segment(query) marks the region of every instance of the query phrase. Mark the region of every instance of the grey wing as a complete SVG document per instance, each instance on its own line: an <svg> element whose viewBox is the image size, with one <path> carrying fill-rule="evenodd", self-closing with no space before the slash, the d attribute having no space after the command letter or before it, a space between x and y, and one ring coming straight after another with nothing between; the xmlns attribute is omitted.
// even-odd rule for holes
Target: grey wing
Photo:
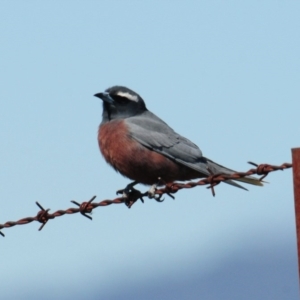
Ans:
<svg viewBox="0 0 300 300"><path fill-rule="evenodd" d="M165 156L179 163L197 171L206 176L210 175L207 169L207 162L198 146L196 145L186 138L178 134L164 122L152 113L148 111L140 115L129 118L125 120L126 124L128 127L130 136L144 146Z"/></svg>

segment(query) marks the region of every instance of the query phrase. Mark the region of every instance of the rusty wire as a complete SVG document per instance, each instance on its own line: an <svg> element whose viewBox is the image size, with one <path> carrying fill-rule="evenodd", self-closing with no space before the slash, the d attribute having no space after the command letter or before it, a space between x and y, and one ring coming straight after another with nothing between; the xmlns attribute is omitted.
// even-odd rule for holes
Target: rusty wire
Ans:
<svg viewBox="0 0 300 300"><path fill-rule="evenodd" d="M105 206L113 204L119 204L124 203L129 208L138 200L144 201L143 197L154 198L147 193L149 192L142 193L136 189L132 188L126 197L119 197L112 200L104 200L97 203L92 202L97 196L93 196L89 201L80 203L73 200L71 202L78 206L78 208L69 208L65 210L58 210L53 213L49 213L49 209L44 209L37 201L36 203L40 210L35 217L28 217L15 221L9 221L3 224L0 224L0 229L12 227L16 225L24 225L36 221L41 222L40 231L45 226L48 220L68 214L74 214L79 212L84 216L92 220L92 219L88 214L92 212L92 210L100 206ZM156 189L155 194L159 197L154 197L155 201L162 202L161 197L162 195L166 194L174 199L173 194L182 189L191 188L202 185L210 185L206 188L210 188L214 197L215 193L214 187L223 181L231 179L232 180L255 174L261 175L260 181L262 181L270 172L287 169L292 167L292 164L288 163L284 163L279 166L264 164L257 165L257 164L250 162L249 163L257 167L251 169L246 172L237 172L231 175L225 174L213 174L208 177L195 182L180 183L176 182L165 184L163 188ZM4 237L4 235L0 230L0 234Z"/></svg>

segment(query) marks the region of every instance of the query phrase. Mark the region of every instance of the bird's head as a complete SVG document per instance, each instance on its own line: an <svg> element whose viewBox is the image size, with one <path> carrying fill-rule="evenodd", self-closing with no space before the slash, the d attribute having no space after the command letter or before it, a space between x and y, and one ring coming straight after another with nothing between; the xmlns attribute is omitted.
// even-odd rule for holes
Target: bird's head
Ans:
<svg viewBox="0 0 300 300"><path fill-rule="evenodd" d="M131 90L125 87L121 86L114 86L107 89L102 93L98 93L93 95L103 100L103 121L108 121L116 119L124 119L141 113L147 110L146 106L142 98L138 94Z"/></svg>

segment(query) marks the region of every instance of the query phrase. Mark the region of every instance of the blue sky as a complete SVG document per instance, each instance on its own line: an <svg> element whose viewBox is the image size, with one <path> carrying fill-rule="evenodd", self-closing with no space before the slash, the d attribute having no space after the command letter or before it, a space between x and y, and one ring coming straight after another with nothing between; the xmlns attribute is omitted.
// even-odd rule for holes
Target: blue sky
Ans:
<svg viewBox="0 0 300 300"><path fill-rule="evenodd" d="M96 137L102 111L101 102L92 95L114 85L124 85L138 92L144 99L148 107L177 131L197 144L205 156L233 169L244 171L250 168L247 162L278 164L291 161L291 148L299 146L300 74L300 3L294 1L32 1L2 1L0 5L0 137L2 141L0 165L1 201L0 223L34 215L38 211L35 200L53 211L72 207L70 200L81 202L96 194L98 200L115 198L115 191L130 182L109 167L99 153ZM292 170L270 174L264 188L250 186L248 192L222 184L216 188L216 197L203 187L178 192L175 201L168 198L160 204L150 200L135 204L129 211L123 204L95 209L92 222L78 215L66 216L50 221L42 232L38 232L39 223L3 230L7 237L1 239L1 295L6 299L96 299L298 299L298 280L292 179Z"/></svg>

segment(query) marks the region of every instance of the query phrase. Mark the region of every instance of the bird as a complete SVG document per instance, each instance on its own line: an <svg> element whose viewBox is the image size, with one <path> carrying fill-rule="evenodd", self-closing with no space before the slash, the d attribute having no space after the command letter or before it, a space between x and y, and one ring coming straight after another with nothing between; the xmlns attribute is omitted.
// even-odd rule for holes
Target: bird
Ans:
<svg viewBox="0 0 300 300"><path fill-rule="evenodd" d="M235 171L219 164L204 156L198 146L190 140L174 131L169 125L149 110L147 108L144 100L139 94L124 86L117 86L108 87L104 92L97 93L93 96L100 98L103 102L102 120L99 127L98 134L98 142L100 151L107 163L124 176L134 181L126 186L122 191L125 198L136 183L152 186L149 191L153 193L160 182L167 183L171 183L175 181L184 181L208 177L214 174L233 174ZM224 181L226 183L247 190L243 186L239 185L236 181L259 186L263 185L259 179L251 176Z"/></svg>

